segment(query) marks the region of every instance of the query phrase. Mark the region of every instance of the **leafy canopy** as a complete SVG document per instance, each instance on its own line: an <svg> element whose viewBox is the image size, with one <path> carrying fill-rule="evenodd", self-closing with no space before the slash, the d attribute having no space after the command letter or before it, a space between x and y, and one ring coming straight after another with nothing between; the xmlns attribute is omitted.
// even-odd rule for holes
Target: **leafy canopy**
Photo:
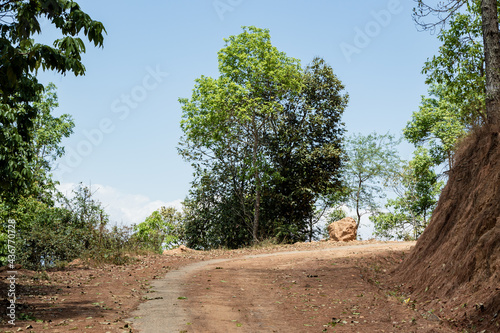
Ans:
<svg viewBox="0 0 500 333"><path fill-rule="evenodd" d="M227 38L225 47L218 53L220 77L212 78L203 76L196 81L191 99L179 98L183 112L181 127L184 133L179 150L180 154L194 166L195 176L190 196L185 202L188 212L186 216L186 235L191 246L208 247L237 247L259 239L274 237L291 240L305 236L308 219L314 211L314 202L318 196L335 188L340 181L338 175L342 157L341 146L343 127L340 118L349 98L341 92L344 87L327 64L318 58L303 71L299 62L272 46L268 30L245 26L241 34Z"/></svg>
<svg viewBox="0 0 500 333"><path fill-rule="evenodd" d="M105 29L101 22L92 20L89 15L82 11L79 5L75 1L61 0L8 1L0 1L0 47L1 51L0 64L0 97L3 103L7 103L32 101L41 87L34 76L40 68L54 70L62 74L73 72L76 76L85 74L85 68L81 60L81 53L85 53L85 44L78 36L81 32L96 46L102 47ZM34 36L41 33L40 21L44 16L52 25L61 32L62 38L56 39L51 46L34 42Z"/></svg>
<svg viewBox="0 0 500 333"><path fill-rule="evenodd" d="M38 70L53 70L62 74L70 72L78 76L86 72L80 55L85 52L85 44L79 36L84 34L89 41L98 47L102 47L105 31L102 23L91 19L76 2L65 0L46 0L12 1L0 1L0 196L14 202L31 187L36 178L31 167L35 154L31 148L34 137L34 124L39 110L37 104L42 96L43 88L36 78ZM42 33L40 23L41 18L45 18L62 34L61 38L54 40L53 46L35 42L37 35Z"/></svg>
<svg viewBox="0 0 500 333"><path fill-rule="evenodd" d="M376 212L379 208L378 199L384 198L385 194L381 186L385 184L399 166L400 160L397 151L397 146L401 140L395 140L394 136L388 133L381 135L374 132L368 135L356 134L349 137L346 143L346 148L348 160L344 170L344 174L348 191L348 205L356 211L358 228L362 215Z"/></svg>
<svg viewBox="0 0 500 333"><path fill-rule="evenodd" d="M429 222L432 213L437 203L437 198L443 186L443 182L438 180L439 178L434 169L434 160L426 149L420 147L414 154L414 158L410 161L401 167L399 171L390 179L390 183L397 196L395 199L388 199L386 207L390 212L380 212L371 217L375 227L375 235L387 238L408 239L417 239Z"/></svg>
<svg viewBox="0 0 500 333"><path fill-rule="evenodd" d="M54 191L54 183L51 176L52 165L55 160L64 154L64 148L61 144L63 138L70 136L73 131L74 123L71 116L66 114L56 117L51 114L58 105L55 84L49 83L45 91L41 92L37 102L32 103L32 107L36 112L31 131L31 141L22 143L22 149L17 145L18 141L15 140L17 132L15 126L4 126L0 132L0 136L7 145L0 148L5 156L11 156L9 161L14 163L18 161L18 165L10 164L14 170L10 173L5 173L0 176L0 180L5 184L10 184L9 180L15 179L20 183L24 183L25 187L14 187L15 192L0 192L0 200L11 202L12 197L27 196L32 195L42 200L48 199L52 196L50 192ZM26 107L20 106L15 110L5 104L0 105L8 114L23 113ZM26 159L27 155L31 156L30 160Z"/></svg>
<svg viewBox="0 0 500 333"><path fill-rule="evenodd" d="M479 1L467 2L462 11L455 10L463 4L451 1L448 5L458 5L451 11L442 11L446 14L447 26L439 31L438 38L442 43L439 49L438 54L427 60L423 68L422 72L427 75L426 82L429 86L429 97L423 97L419 111L414 112L404 131L405 138L416 146L428 148L436 166L447 161L449 170L453 165L453 155L458 141L465 136L468 131L475 127L486 123L485 92L485 62L482 29L481 6ZM431 8L427 8L423 2L419 0L419 6L427 10L428 14L432 13Z"/></svg>
<svg viewBox="0 0 500 333"><path fill-rule="evenodd" d="M159 210L155 211L142 222L135 226L134 227L135 237L142 243L142 247L161 253L163 249L168 249L177 244L181 238L180 227L182 216L174 207L161 207Z"/></svg>

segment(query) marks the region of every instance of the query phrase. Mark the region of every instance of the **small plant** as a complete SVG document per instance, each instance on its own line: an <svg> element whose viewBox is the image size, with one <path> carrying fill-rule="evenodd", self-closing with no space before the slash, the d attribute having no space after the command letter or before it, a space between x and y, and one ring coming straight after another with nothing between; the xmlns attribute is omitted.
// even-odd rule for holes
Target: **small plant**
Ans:
<svg viewBox="0 0 500 333"><path fill-rule="evenodd" d="M254 244L254 245L251 247L260 249L267 248L272 248L279 244L278 240L275 238L268 238Z"/></svg>
<svg viewBox="0 0 500 333"><path fill-rule="evenodd" d="M35 280L50 280L50 277L45 270L42 270L36 273L35 274L33 278Z"/></svg>
<svg viewBox="0 0 500 333"><path fill-rule="evenodd" d="M35 321L36 319L33 314L34 313L28 312L30 313L20 313L18 317L19 320L24 321Z"/></svg>
<svg viewBox="0 0 500 333"><path fill-rule="evenodd" d="M331 322L330 322L325 325L322 326L329 327L334 327L338 324L342 322L341 319L340 319L333 317Z"/></svg>

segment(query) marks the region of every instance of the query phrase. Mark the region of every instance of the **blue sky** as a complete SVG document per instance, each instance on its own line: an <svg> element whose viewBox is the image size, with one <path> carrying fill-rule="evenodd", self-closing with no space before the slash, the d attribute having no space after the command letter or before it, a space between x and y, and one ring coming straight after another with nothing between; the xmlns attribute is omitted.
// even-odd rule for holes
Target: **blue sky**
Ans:
<svg viewBox="0 0 500 333"><path fill-rule="evenodd" d="M316 56L324 57L347 88L351 100L343 118L349 133L391 132L398 135L419 105L420 97L427 91L421 69L425 60L435 54L439 45L435 37L426 32L418 32L411 18L413 2L401 0L359 0L355 1L325 0L306 1L302 0L193 0L189 1L155 0L144 2L124 0L79 0L81 7L95 19L103 22L108 32L102 50L89 45L83 59L88 72L83 77L65 76L46 72L39 75L41 82L55 82L60 105L56 112L73 114L76 125L73 136L64 141L68 154L58 161L60 166L54 173L65 191L78 182L91 183L111 215L113 221L126 224L137 223L162 205L178 202L186 197L192 178L192 168L177 155L177 147L181 133L180 129L181 109L177 98L191 96L194 80L202 75L217 76L217 53L224 45L223 38L241 33L241 26L253 26L270 29L273 44L287 55L301 60L305 66ZM49 25L45 24L45 34L40 38L47 41L55 37ZM400 150L403 158L410 158L411 145L403 145Z"/></svg>

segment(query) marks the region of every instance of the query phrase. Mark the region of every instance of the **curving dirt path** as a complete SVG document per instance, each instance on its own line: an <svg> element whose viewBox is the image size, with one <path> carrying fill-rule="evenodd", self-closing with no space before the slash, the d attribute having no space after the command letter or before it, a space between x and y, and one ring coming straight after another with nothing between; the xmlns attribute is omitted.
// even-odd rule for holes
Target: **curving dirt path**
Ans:
<svg viewBox="0 0 500 333"><path fill-rule="evenodd" d="M150 294L152 299L140 305L139 309L132 314L133 327L142 332L334 332L451 332L440 324L438 315L423 317L393 297L389 297L377 287L378 281L368 282L360 265L367 256L395 251L408 251L414 242L374 244L334 247L320 250L283 252L247 256L229 259L217 259L198 262L167 273L164 279L156 280L151 286L157 292Z"/></svg>

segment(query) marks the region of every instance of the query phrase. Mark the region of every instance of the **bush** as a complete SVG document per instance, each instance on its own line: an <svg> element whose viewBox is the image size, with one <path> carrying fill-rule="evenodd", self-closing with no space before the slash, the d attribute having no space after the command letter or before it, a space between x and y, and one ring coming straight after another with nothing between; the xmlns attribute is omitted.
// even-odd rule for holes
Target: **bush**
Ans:
<svg viewBox="0 0 500 333"><path fill-rule="evenodd" d="M52 207L31 197L21 199L16 207L8 213L9 217L16 221L16 236L15 240L16 258L16 262L29 269L37 269L54 266L61 261L69 261L79 256L90 241L90 236L87 229L80 226L80 222L76 219L72 212L64 208L56 207ZM7 212L4 211L2 215L6 216ZM6 217L2 221L7 222Z"/></svg>
<svg viewBox="0 0 500 333"><path fill-rule="evenodd" d="M106 229L100 230L95 230L89 247L81 254L80 258L91 261L95 264L109 263L117 265L127 264L131 258L127 254L139 251L139 245L134 241L131 227L122 226L124 227L113 226L110 230Z"/></svg>
<svg viewBox="0 0 500 333"><path fill-rule="evenodd" d="M179 245L183 237L182 216L174 207L161 207L160 209L154 212L144 221L133 227L135 232L134 237L139 243L142 249L149 250L158 253L162 253L162 251Z"/></svg>
<svg viewBox="0 0 500 333"><path fill-rule="evenodd" d="M115 226L111 230L105 229L109 220L100 202L92 198L93 193L88 187L81 185L74 191L74 197L70 199L58 195L59 206L50 205L33 197L21 198L16 206L10 209L0 203L0 215L2 223L0 227L0 263L5 266L7 253L6 238L7 222L10 217L16 221L16 262L28 269L36 270L59 266L78 258L91 260L95 263L108 262L121 265L127 261L126 253L137 249L137 245L133 242L131 229L126 227L119 228Z"/></svg>

